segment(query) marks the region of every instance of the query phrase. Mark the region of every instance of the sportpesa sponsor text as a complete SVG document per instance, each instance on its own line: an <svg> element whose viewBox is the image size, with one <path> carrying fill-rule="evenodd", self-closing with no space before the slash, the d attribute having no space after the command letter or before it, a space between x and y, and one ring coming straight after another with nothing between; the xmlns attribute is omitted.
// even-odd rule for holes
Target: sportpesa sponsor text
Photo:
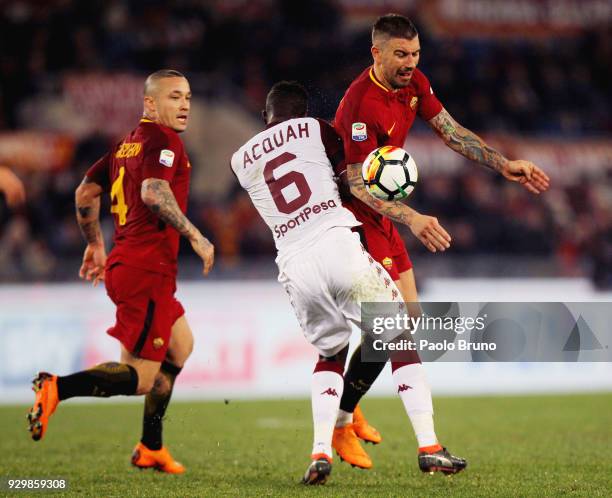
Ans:
<svg viewBox="0 0 612 498"><path fill-rule="evenodd" d="M285 223L274 226L275 238L282 238L290 230L309 220L311 215L317 215L324 211L337 207L336 201L333 199L329 199L329 200L318 203L313 206L309 206L300 211L297 216Z"/></svg>

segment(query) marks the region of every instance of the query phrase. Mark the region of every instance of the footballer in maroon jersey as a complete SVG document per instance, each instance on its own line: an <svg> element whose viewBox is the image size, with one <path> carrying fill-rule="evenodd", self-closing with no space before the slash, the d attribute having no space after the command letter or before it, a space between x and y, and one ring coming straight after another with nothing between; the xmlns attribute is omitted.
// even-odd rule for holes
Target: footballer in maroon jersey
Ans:
<svg viewBox="0 0 612 498"><path fill-rule="evenodd" d="M344 202L362 224L359 230L364 245L373 257L385 267L401 292L406 303L418 300L412 265L404 244L392 222L406 224L418 239L432 252L443 251L450 247L451 238L435 217L420 214L402 202L377 200L367 193L361 176L362 162L372 150L385 145L403 146L409 131L417 115L428 123L450 148L472 160L502 174L508 180L518 182L531 192L537 194L549 188L549 177L531 162L522 160L510 161L475 134L455 122L436 97L425 75L417 68L421 50L418 34L412 22L402 15L390 14L378 18L373 27L371 52L375 63L355 79L345 94L337 110L334 125L344 143L346 166L337 173L346 180L352 196ZM384 367L384 363L366 363L361 361L362 345L354 353L347 370L334 443L334 447L343 459L360 467L358 462L370 460L356 438L380 443L381 435L367 423L361 414L353 421L353 414L358 402L370 387ZM437 470L454 473L462 468L451 454L446 455L437 441L433 427L432 408L421 410L419 416L410 413L419 402L406 395L405 406L413 424L419 445L419 464L422 471ZM413 353L391 364L394 376L408 376L408 369L412 370L414 379L406 378L407 393L421 392L422 406L431 407L431 394L417 353ZM435 464L443 460L450 466Z"/></svg>
<svg viewBox="0 0 612 498"><path fill-rule="evenodd" d="M107 269L118 263L145 270L175 276L177 269L177 257L180 234L172 227L160 222L158 215L150 210L141 198L141 186L144 179L155 178L167 181L181 211L185 213L187 205L191 167L181 139L173 129L147 119L143 118L137 127L110 151L93 165L86 174L87 179L104 187L105 191L111 194L111 212L115 214L114 219L115 226L114 245L107 262Z"/></svg>
<svg viewBox="0 0 612 498"><path fill-rule="evenodd" d="M169 402L174 382L193 348L193 335L184 316L184 309L175 297L179 236L187 237L196 253L202 259L204 276L211 270L214 257L214 247L185 216L191 166L178 133L186 129L190 107L191 91L187 80L179 71L161 70L150 75L145 82L143 118L137 127L90 168L76 192L77 219L87 244L79 274L83 278L97 283L104 280L109 296L117 307L115 325L107 332L121 342L121 361L104 363L68 376L58 376L41 372L34 381L35 403L29 415L33 440L40 440L46 431L48 420L60 401L73 397L87 396L146 395L142 437L133 452L132 464L141 468L148 467L170 473L183 473L185 468L173 459L162 442L162 420ZM100 195L109 194L115 223L114 246L107 260L99 221Z"/></svg>
<svg viewBox="0 0 612 498"><path fill-rule="evenodd" d="M114 215L115 229L113 248L107 260L105 269L107 292L117 307L117 324L109 330L109 334L119 339L128 351L142 358L161 362L166 355L172 326L184 313L182 306L174 297L179 237L178 231L164 222L141 200L141 186L146 179L158 179L167 181L182 214L186 211L190 174L190 165L182 143L176 131L144 117L138 126L109 152L93 165L86 175L86 182L101 185L111 198L111 211ZM144 334L142 326L146 317L151 292L155 292L164 290L155 296L150 328ZM140 292L135 292L135 285L140 286ZM122 299L123 295L130 295L131 299Z"/></svg>
<svg viewBox="0 0 612 498"><path fill-rule="evenodd" d="M415 68L408 85L393 91L386 88L376 75L373 66L365 70L350 86L340 104L335 117L335 126L342 138L345 145L345 157L344 170L336 171L339 176L346 175L346 164L362 163L369 153L378 147L389 145L404 147L404 142L417 114L423 119L429 120L442 110L442 105L434 95L428 80L422 72ZM372 256L385 267L394 281L400 281L400 274L412 269L412 265L402 240L390 219L363 202L358 197L350 196L344 202L345 206L351 210L365 226L360 231L364 244Z"/></svg>

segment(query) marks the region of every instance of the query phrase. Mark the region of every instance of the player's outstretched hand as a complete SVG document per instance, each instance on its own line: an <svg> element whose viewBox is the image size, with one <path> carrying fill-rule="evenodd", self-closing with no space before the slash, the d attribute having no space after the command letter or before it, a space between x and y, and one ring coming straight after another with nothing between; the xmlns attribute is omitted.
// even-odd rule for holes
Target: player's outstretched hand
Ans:
<svg viewBox="0 0 612 498"><path fill-rule="evenodd" d="M212 243L207 239L200 234L198 234L195 238L191 239L191 244L194 251L203 261L203 274L205 277L209 273L213 266L214 262L214 247Z"/></svg>
<svg viewBox="0 0 612 498"><path fill-rule="evenodd" d="M12 209L21 206L25 201L25 189L23 184L19 178L9 169L3 166L0 166L0 191L5 194L7 205Z"/></svg>
<svg viewBox="0 0 612 498"><path fill-rule="evenodd" d="M450 247L451 238L447 231L439 224L437 218L417 213L409 226L412 232L431 252L444 251Z"/></svg>
<svg viewBox="0 0 612 498"><path fill-rule="evenodd" d="M531 162L524 160L508 161L506 168L502 171L502 175L507 179L511 181L518 182L524 186L529 192L536 194L546 191L549 187L550 179L544 172L544 171Z"/></svg>
<svg viewBox="0 0 612 498"><path fill-rule="evenodd" d="M88 281L93 281L94 286L104 280L104 275L106 260L106 252L103 244L88 244L84 252L82 264L79 271L79 277Z"/></svg>

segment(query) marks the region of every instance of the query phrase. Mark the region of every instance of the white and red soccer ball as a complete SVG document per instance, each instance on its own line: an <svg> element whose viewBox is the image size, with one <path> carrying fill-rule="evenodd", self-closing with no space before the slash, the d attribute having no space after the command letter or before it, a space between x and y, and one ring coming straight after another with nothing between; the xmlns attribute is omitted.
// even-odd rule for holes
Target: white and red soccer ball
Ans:
<svg viewBox="0 0 612 498"><path fill-rule="evenodd" d="M375 198L388 201L405 199L411 194L418 180L418 171L414 159L403 148L392 146L383 146L372 151L363 162L362 175L367 191Z"/></svg>

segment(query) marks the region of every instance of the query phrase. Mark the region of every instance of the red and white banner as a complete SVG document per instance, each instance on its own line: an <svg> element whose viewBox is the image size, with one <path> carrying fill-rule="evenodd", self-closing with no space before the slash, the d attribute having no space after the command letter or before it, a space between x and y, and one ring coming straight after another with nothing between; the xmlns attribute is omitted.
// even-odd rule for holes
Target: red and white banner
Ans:
<svg viewBox="0 0 612 498"><path fill-rule="evenodd" d="M59 170L70 166L75 152L75 141L67 135L49 132L29 131L0 133L0 164L5 164L13 168L31 171L48 171Z"/></svg>
<svg viewBox="0 0 612 498"><path fill-rule="evenodd" d="M464 37L468 38L489 37L510 37L531 38L574 35L584 30L598 26L604 26L612 21L612 3L608 0L420 0L340 0L339 3L350 25L363 28L370 27L378 16L393 12L409 16L417 23L417 28L424 29L420 24L424 20L430 29L438 36Z"/></svg>
<svg viewBox="0 0 612 498"><path fill-rule="evenodd" d="M90 74L76 74L65 77L63 84L63 96L73 113L81 118L83 135L95 133L101 134L111 137L120 137L135 126L142 114L143 108L143 77L130 74L119 74L94 73Z"/></svg>
<svg viewBox="0 0 612 498"><path fill-rule="evenodd" d="M612 3L608 0L438 0L421 2L419 10L436 34L441 36L476 37L490 36L495 37L527 37L531 38L555 36L574 35L586 29L609 24L612 20Z"/></svg>
<svg viewBox="0 0 612 498"><path fill-rule="evenodd" d="M179 283L178 297L187 309L186 315L195 336L194 351L177 381L176 396L185 399L209 399L309 397L311 375L317 356L302 334L287 297L278 283L273 281L248 282ZM114 321L114 308L102 287L92 288L84 284L0 286L0 403L29 402L32 398L29 381L38 370L64 375L104 361L116 360L119 356L119 343L104 332ZM612 363L427 363L426 367L434 394L462 394L602 390L612 390ZM565 301L611 300L611 294L596 294L586 281L569 279L535 280L439 280L431 279L421 299L432 301L453 301L459 296L467 301L486 301L494 294L498 300L533 300ZM373 394L393 395L395 391L390 373L385 370L374 387Z"/></svg>

